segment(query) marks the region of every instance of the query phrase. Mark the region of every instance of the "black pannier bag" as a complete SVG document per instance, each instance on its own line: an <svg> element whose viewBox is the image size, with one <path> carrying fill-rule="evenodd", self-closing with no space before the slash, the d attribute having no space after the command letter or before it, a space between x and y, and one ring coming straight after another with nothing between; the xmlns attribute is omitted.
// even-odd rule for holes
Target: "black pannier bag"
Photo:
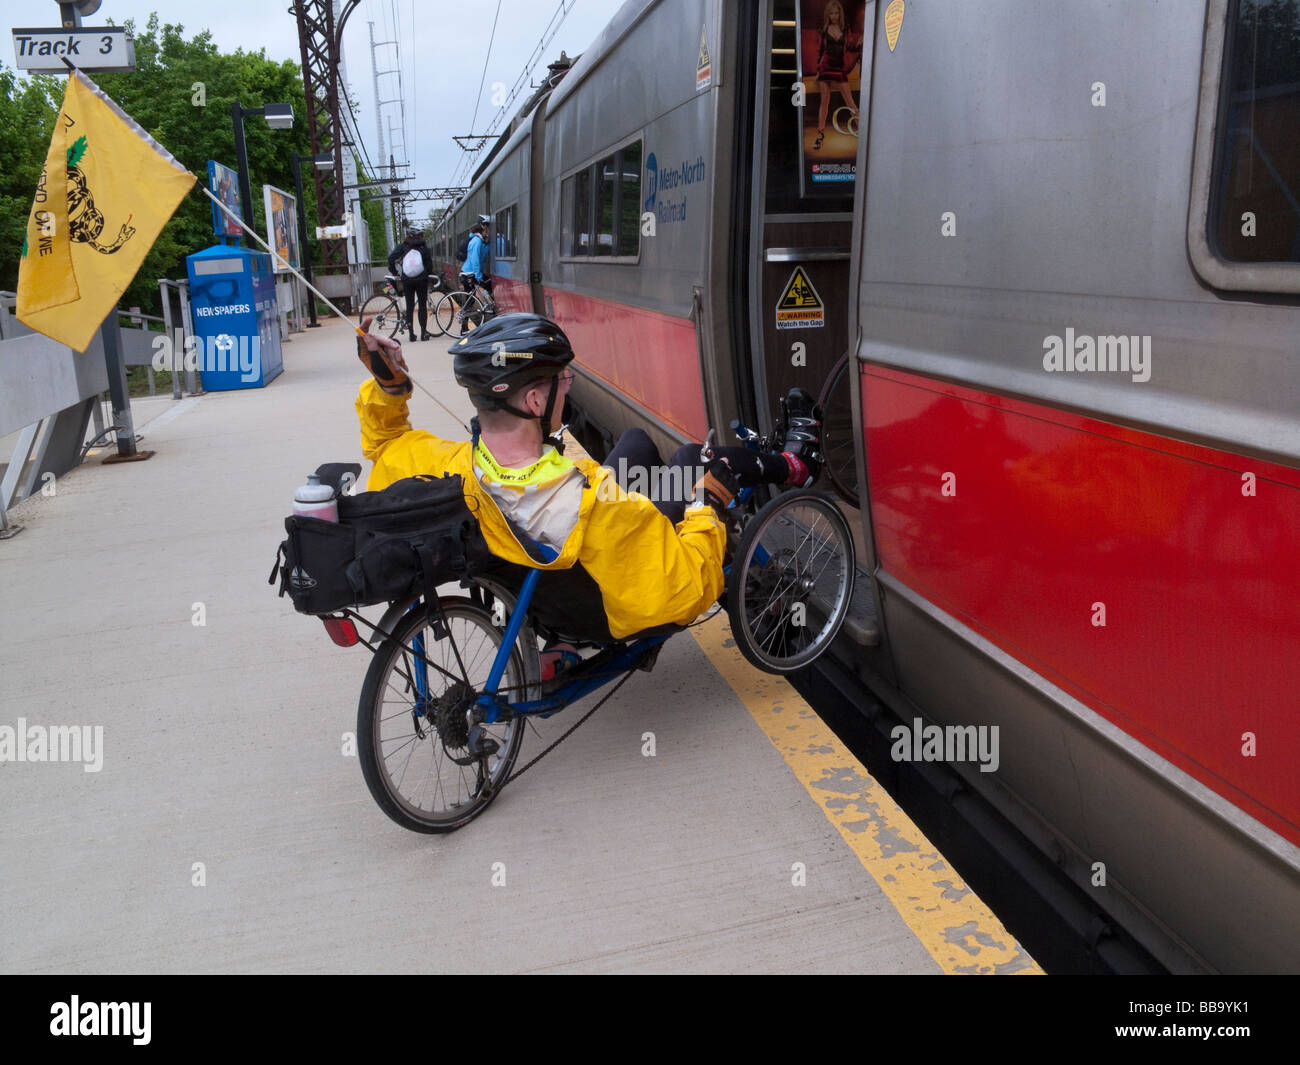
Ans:
<svg viewBox="0 0 1300 1065"><path fill-rule="evenodd" d="M289 594L298 612L316 615L406 598L451 581L466 581L489 561L490 553L464 495L460 476L431 477L421 475L400 480L380 491L338 495L339 523L294 514L285 519L287 538L281 544L270 583L280 574L280 595ZM323 471L337 469L323 466L319 472L323 483L339 483Z"/></svg>

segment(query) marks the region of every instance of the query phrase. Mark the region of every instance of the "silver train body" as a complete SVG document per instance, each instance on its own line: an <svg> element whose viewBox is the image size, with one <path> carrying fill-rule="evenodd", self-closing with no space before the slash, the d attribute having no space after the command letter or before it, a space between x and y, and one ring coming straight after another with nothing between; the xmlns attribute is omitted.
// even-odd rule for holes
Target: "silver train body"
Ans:
<svg viewBox="0 0 1300 1065"><path fill-rule="evenodd" d="M1242 768L1218 748L1240 745L1241 722L1257 721L1259 740L1296 752L1300 725L1300 562L1300 247L1289 261L1233 261L1216 236L1216 212L1243 189L1243 154L1225 155L1225 114L1239 115L1224 67L1246 1L1035 4L930 0L862 4L857 177L840 195L811 196L796 179L812 144L794 85L809 82L807 11L793 0L631 0L574 66L496 148L437 235L434 255L452 276L456 242L479 213L496 218L494 270L506 309L533 309L556 317L580 353L574 398L588 427L609 439L640 425L666 450L736 417L761 426L791 383L815 391L841 351L852 351L866 593L879 616L879 640L838 645L835 653L904 721L999 726L1003 754L997 773L956 770L1163 963L1175 971L1300 971L1300 809L1275 760ZM1120 615L1166 597L1169 617L1099 651L1091 665L1057 630L1073 620L1065 590L1087 592L1092 572ZM1150 351L1149 372L1051 372L1044 360L1068 328L1070 337L1123 337ZM1205 498L1207 469L1234 480L1254 470L1270 486L1264 525ZM817 328L783 329L776 314L798 267L813 281L825 320ZM1300 83L1253 104L1259 146L1270 123L1300 122ZM962 512L937 510L939 476L958 468L958 495L1013 477ZM1300 162L1275 147L1273 165L1281 203L1300 185ZM1110 461L1147 482L1136 496L1089 465ZM1106 510L1108 493L1132 502L1100 519L1092 548L1072 526ZM1205 662L1206 627L1222 642L1222 663ZM1270 17L1285 21L1286 4L1265 2ZM1251 668L1227 681L1236 657Z"/></svg>

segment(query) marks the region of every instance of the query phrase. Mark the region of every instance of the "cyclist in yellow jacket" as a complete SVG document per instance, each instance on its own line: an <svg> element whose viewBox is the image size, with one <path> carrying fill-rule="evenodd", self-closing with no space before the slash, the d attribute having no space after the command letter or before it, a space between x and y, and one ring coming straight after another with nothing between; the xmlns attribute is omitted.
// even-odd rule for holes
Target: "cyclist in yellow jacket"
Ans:
<svg viewBox="0 0 1300 1065"><path fill-rule="evenodd" d="M722 595L726 532L717 512L727 507L738 486L736 471L748 482L801 483L815 476L820 460L818 427L812 419L792 419L785 455L761 455L741 449L719 449L720 456L689 481L678 478L676 484L691 486L689 497L656 501L618 486L614 469L587 459L567 460L550 442L552 419L561 411L573 374L568 367L575 353L558 325L533 313L497 316L451 346L455 375L477 410L471 442L445 440L410 426L406 405L411 386L398 342L368 334L358 340L358 355L374 376L362 384L356 403L365 457L374 462L367 488L376 491L401 478L421 474L459 474L490 550L499 559L545 570L585 569L597 588L610 635L617 639L665 624L688 625ZM658 455L646 434L634 429L614 449L639 460L623 466L658 465ZM699 467L699 444L680 449L666 467Z"/></svg>

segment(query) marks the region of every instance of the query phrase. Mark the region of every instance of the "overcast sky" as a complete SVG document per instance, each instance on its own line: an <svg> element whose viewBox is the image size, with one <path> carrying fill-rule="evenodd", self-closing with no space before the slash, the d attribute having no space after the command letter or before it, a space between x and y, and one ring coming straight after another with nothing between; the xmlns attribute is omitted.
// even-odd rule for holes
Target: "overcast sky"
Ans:
<svg viewBox="0 0 1300 1065"><path fill-rule="evenodd" d="M400 41L401 95L405 98L406 154L415 178L410 187L442 186L451 182L463 154L450 138L468 132L476 101L479 106L473 133L484 132L498 110L492 106L493 83L503 83L507 93L521 74L560 5L560 0L500 0L499 19L488 55L497 0L363 0L345 25L344 55L349 93L360 109L361 134L372 161L379 164L375 100L368 22L373 22L375 41ZM154 10L164 22L182 23L188 36L208 28L221 51L265 49L269 58L301 62L296 26L288 0L103 0L99 11L85 20L87 26L134 21L142 26ZM534 85L545 73L545 66L564 50L571 57L584 51L618 10L624 0L566 0L569 12L531 74ZM0 23L7 39L0 46L0 54L8 67L14 63L11 27L58 26L58 5L52 0L0 0ZM397 75L387 74L380 77L380 96L387 101L399 96ZM399 52L390 46L376 51L380 71L398 67ZM394 105L384 107L385 124L400 128L400 111ZM510 108L511 113L529 93L527 86ZM429 204L421 204L411 213L422 218ZM393 149L385 130L385 154ZM402 162L400 135L395 156Z"/></svg>

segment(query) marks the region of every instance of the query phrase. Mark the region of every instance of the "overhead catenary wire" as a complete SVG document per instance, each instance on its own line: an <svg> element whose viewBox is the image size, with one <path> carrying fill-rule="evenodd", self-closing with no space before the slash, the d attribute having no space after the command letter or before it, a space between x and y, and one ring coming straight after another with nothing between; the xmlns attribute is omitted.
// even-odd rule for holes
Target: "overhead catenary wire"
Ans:
<svg viewBox="0 0 1300 1065"><path fill-rule="evenodd" d="M499 17L501 0L498 0L496 11L480 80L480 86L476 97L474 111L472 115L468 136L473 137L473 132L479 108L495 35L495 31ZM480 144L476 149L464 149L468 154L463 157L455 172L456 176L453 180L452 185L458 184L462 170L468 170L467 163L473 160L484 145Z"/></svg>
<svg viewBox="0 0 1300 1065"><path fill-rule="evenodd" d="M559 0L558 5L540 36L529 58L502 106L488 127L487 134L489 138L505 120L510 111L510 105L529 82L530 74L576 4L578 0ZM486 141L475 149L462 148L462 156L454 167L451 180L447 183L449 187L457 187L465 183L464 178L469 174L478 155L486 145ZM482 90L480 85L480 100Z"/></svg>
<svg viewBox="0 0 1300 1065"><path fill-rule="evenodd" d="M480 86L476 98L474 111L471 120L469 133L472 137L478 111L481 102L481 97L495 37L495 32L499 18L501 0L497 0L497 5L480 81Z"/></svg>

